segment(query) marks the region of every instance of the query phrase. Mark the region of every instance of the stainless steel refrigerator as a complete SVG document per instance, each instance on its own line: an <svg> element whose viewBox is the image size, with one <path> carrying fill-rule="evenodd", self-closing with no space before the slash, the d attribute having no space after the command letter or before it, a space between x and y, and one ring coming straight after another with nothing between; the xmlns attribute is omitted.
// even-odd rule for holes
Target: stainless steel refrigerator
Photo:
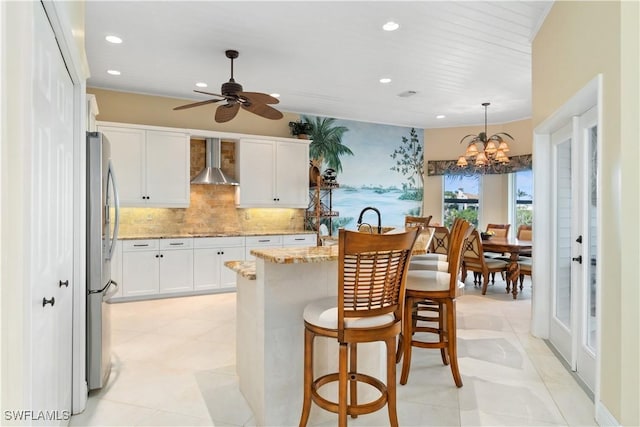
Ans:
<svg viewBox="0 0 640 427"><path fill-rule="evenodd" d="M87 270L87 303L86 307L87 325L87 383L90 390L102 388L108 379L111 367L110 305L108 301L117 292L118 284L111 279L111 262L117 240L119 225L119 207L117 187L114 171L110 156L110 144L106 137L98 132L87 132L87 139Z"/></svg>

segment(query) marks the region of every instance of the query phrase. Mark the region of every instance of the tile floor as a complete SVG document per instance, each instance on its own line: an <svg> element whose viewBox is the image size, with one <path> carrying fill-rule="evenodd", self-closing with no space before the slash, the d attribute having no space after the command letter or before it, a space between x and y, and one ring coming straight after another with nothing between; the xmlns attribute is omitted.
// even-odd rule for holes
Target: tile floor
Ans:
<svg viewBox="0 0 640 427"><path fill-rule="evenodd" d="M113 371L106 388L90 394L87 407L83 413L72 417L70 426L201 426L254 426L251 411L238 389L235 373L235 293L112 304ZM561 426L594 426L594 404L543 342L529 335L531 289L526 282L524 291L516 302L504 292L504 282L496 282L485 296L468 280L464 295L458 299L459 360L464 386L458 389L454 386L449 367L442 366L438 350L414 349L411 372L407 385L398 387L399 424L403 426ZM388 426L386 409L348 422L354 426ZM313 407L312 418L318 426L335 426L337 418Z"/></svg>

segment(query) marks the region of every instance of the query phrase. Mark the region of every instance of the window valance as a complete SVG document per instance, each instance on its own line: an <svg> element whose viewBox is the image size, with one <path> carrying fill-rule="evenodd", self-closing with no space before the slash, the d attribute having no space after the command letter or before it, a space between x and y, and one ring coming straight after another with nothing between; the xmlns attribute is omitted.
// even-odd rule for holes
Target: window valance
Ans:
<svg viewBox="0 0 640 427"><path fill-rule="evenodd" d="M501 164L484 167L477 167L471 164L465 167L457 166L457 160L437 160L427 161L427 176L450 175L460 175L489 174L503 174L516 172L524 170L532 170L532 154L512 156L508 164Z"/></svg>

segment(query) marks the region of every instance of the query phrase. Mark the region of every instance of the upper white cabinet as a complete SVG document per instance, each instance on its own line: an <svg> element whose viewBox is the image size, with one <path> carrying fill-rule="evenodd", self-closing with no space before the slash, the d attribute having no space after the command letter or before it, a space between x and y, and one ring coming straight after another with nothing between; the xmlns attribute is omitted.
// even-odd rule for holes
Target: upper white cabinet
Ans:
<svg viewBox="0 0 640 427"><path fill-rule="evenodd" d="M242 139L236 145L236 178L240 183L237 195L237 206L242 207L271 207L306 208L308 203L308 194L309 142L304 140L296 141L249 139Z"/></svg>
<svg viewBox="0 0 640 427"><path fill-rule="evenodd" d="M155 130L133 127L107 126L99 125L98 130L106 135L111 144L111 155L117 179L121 206L130 207L188 207L190 199L190 148L188 133Z"/></svg>

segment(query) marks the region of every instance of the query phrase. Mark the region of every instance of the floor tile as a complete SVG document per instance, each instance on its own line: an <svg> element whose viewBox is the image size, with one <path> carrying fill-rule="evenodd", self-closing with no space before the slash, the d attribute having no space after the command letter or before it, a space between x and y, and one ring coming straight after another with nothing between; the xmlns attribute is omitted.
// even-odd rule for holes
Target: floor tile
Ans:
<svg viewBox="0 0 640 427"><path fill-rule="evenodd" d="M113 362L112 374L106 387L90 394L86 411L71 418L71 426L169 426L176 425L255 426L255 417L239 390L235 367L235 293L219 294L112 304ZM458 358L464 387L456 388L449 366L443 365L439 350L413 348L409 379L406 385L397 385L399 424L405 426L430 426L567 425L574 426L593 425L594 404L543 341L530 335L531 288L527 286L515 301L505 291L503 282L497 280L483 297L479 288L467 283L464 294L457 301L458 329ZM351 426L388 426L388 415L385 409L348 421ZM338 417L313 405L309 426L335 426ZM398 379L402 365L398 364ZM291 408L297 414L301 408Z"/></svg>

